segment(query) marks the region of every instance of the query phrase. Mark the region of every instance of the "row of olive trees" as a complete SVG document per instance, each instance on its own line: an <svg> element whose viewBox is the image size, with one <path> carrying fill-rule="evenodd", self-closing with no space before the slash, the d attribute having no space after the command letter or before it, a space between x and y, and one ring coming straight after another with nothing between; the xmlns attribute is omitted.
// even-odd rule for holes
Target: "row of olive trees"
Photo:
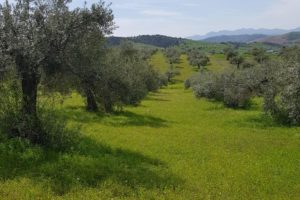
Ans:
<svg viewBox="0 0 300 200"><path fill-rule="evenodd" d="M229 71L219 74L208 72L203 72L189 79L185 82L186 88L192 87L196 96L224 102L224 105L234 108L245 108L249 106L252 98L256 96L264 97L264 108L265 112L271 115L275 119L284 123L298 125L300 124L300 47L291 47L282 49L279 59L270 60L267 54L260 50L260 53L254 54L256 57L257 65L252 67ZM258 50L254 48L254 52L258 52Z"/></svg>
<svg viewBox="0 0 300 200"><path fill-rule="evenodd" d="M223 50L227 60L232 64L236 65L237 67L237 69L244 68L250 68L256 65L255 64L255 63L246 60L244 55L243 55L236 49L230 46L229 46ZM267 53L267 51L263 48L254 47L250 52L248 52L253 58L254 61L259 64L262 64L268 61L269 60L269 56Z"/></svg>
<svg viewBox="0 0 300 200"><path fill-rule="evenodd" d="M64 76L74 88L70 87L70 88L75 89L83 95L86 99L87 111L95 111L102 110L106 112L113 112L117 104L119 107L125 105L136 105L146 96L149 91L155 91L161 86L160 81L160 75L150 66L145 58L144 52L139 51L131 42L124 42L118 47L110 49L99 47L103 46L103 41L93 37L90 39L83 39L68 52L68 65L70 70ZM64 90L65 86L61 89ZM58 88L56 85L54 88Z"/></svg>
<svg viewBox="0 0 300 200"><path fill-rule="evenodd" d="M112 10L102 1L89 7L70 9L68 5L70 1L58 0L16 0L11 4L8 0L0 6L0 72L1 88L5 88L10 95L15 94L16 100L12 101L16 109L7 109L0 106L1 124L6 124L5 131L8 135L27 138L34 143L44 144L48 142L46 136L52 133L45 129L47 121L39 111L38 99L41 88L48 92L58 92L65 94L75 90L79 92L86 98L87 110L94 111L101 109L107 112L112 112L116 105L137 104L149 91L153 91L160 87L160 75L148 65L144 55L129 43L123 43L121 47L108 49L104 44L105 36L112 33L115 27ZM8 97L0 100L11 101ZM14 112L13 114L1 111ZM5 93L0 96L5 97Z"/></svg>
<svg viewBox="0 0 300 200"><path fill-rule="evenodd" d="M260 83L261 79L259 75L261 74L257 68L249 68L249 69L230 71L222 73L214 73L209 71L203 72L192 77L185 82L185 87L187 88L192 87L196 97L200 98L204 97L210 99L223 102L225 106L232 108L246 108L250 106L250 102L251 98L257 94L260 90Z"/></svg>
<svg viewBox="0 0 300 200"><path fill-rule="evenodd" d="M177 75L179 75L179 71L175 68L175 64L178 64L180 61L181 52L178 48L174 47L168 47L170 48L166 48L164 52L165 56L167 59L170 65L169 68L165 74L166 76L167 82L172 82L172 78Z"/></svg>

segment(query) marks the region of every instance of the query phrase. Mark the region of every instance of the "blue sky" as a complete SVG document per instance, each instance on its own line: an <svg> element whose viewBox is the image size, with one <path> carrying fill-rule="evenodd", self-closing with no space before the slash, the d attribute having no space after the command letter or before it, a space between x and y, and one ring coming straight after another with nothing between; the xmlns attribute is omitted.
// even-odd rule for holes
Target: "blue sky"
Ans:
<svg viewBox="0 0 300 200"><path fill-rule="evenodd" d="M197 34L204 34L211 31L225 30L230 30L242 28L283 28L287 29L300 27L300 0L104 0L108 3L111 2L115 17L116 24L119 28L115 30L114 35L119 36L131 36L143 34L160 34L184 37ZM73 0L72 6L83 6L84 0ZM90 4L98 0L86 0Z"/></svg>
<svg viewBox="0 0 300 200"><path fill-rule="evenodd" d="M204 34L210 31L215 31L227 29L231 30L241 28L295 28L300 26L300 0L110 0L115 17L115 21L119 28L115 31L114 35L121 36L128 36L144 34L163 34L173 36L179 36L184 37L197 34ZM74 0L73 4L78 6L82 4L83 0ZM89 3L94 1L88 0Z"/></svg>

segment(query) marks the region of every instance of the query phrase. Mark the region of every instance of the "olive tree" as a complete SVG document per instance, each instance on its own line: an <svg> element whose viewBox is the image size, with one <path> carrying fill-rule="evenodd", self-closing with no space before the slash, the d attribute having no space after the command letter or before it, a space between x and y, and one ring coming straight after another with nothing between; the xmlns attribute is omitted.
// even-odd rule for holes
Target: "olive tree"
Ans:
<svg viewBox="0 0 300 200"><path fill-rule="evenodd" d="M112 49L109 54L102 69L101 74L97 83L95 93L97 96L97 101L99 105L103 108L105 112L113 112L116 106L121 107L124 105L136 105L146 96L149 91L156 91L159 87L160 80L159 75L148 63L143 57L142 52L135 48L132 43L128 42L124 42L117 48Z"/></svg>
<svg viewBox="0 0 300 200"><path fill-rule="evenodd" d="M104 46L104 39L101 31L95 27L86 27L86 34L77 40L70 44L66 50L66 55L65 60L69 70L64 73L64 78L71 84L71 88L76 89L80 93L86 98L86 110L93 112L98 111L98 107L95 94L97 85L103 75L103 68L106 67L104 64L107 54L108 49Z"/></svg>
<svg viewBox="0 0 300 200"><path fill-rule="evenodd" d="M269 58L269 57L266 50L263 48L258 48L256 47L252 49L251 53L254 57L254 60L261 64L268 60Z"/></svg>
<svg viewBox="0 0 300 200"><path fill-rule="evenodd" d="M68 7L69 0L15 0L12 4L8 1L0 5L0 56L6 58L5 65L14 65L21 85L22 101L22 107L21 112L23 116L24 123L29 125L31 129L21 130L17 130L34 142L39 142L42 138L39 128L39 122L37 114L37 100L38 88L42 77L48 77L57 73L68 70L65 64L65 59L67 55L65 50L74 42L85 36L86 30L90 27L96 27L104 34L111 33L114 26L112 11L101 1L97 4L93 4L90 9L85 8L81 9L79 8L71 10Z"/></svg>
<svg viewBox="0 0 300 200"><path fill-rule="evenodd" d="M237 65L237 69L240 69L241 63L242 65L245 61L245 58L241 55L237 54L237 55L231 58L230 60L231 64L233 64Z"/></svg>
<svg viewBox="0 0 300 200"><path fill-rule="evenodd" d="M300 72L300 59L299 61L300 54L299 49L288 48L284 50L283 59L280 61L276 61L265 63L263 67L265 71L264 73L266 76L266 80L264 84L264 106L267 113L271 114L272 117L279 121L287 124L298 125L300 124Z"/></svg>
<svg viewBox="0 0 300 200"><path fill-rule="evenodd" d="M208 56L203 52L197 49L194 49L189 52L188 53L188 58L190 65L195 66L199 67L197 68L200 69L201 67L205 67L208 64L210 60Z"/></svg>
<svg viewBox="0 0 300 200"><path fill-rule="evenodd" d="M170 64L169 70L165 73L165 74L167 78L168 82L171 82L173 77L179 74L179 70L178 72L174 67L174 64L177 63L179 63L180 59L181 53L177 48L173 47L170 47L165 50L165 55L168 60Z"/></svg>
<svg viewBox="0 0 300 200"><path fill-rule="evenodd" d="M226 58L228 61L232 59L232 58L237 56L238 54L238 52L232 47L228 47L224 49L224 53L226 57Z"/></svg>
<svg viewBox="0 0 300 200"><path fill-rule="evenodd" d="M171 65L172 65L179 62L181 54L181 53L177 48L173 47L170 47L165 50L165 55L167 58L170 64Z"/></svg>

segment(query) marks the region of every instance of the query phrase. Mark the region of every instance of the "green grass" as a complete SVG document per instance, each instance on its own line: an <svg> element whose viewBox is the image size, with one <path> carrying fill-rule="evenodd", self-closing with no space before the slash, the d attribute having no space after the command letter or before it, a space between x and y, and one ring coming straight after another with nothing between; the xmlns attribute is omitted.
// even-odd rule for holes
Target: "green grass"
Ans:
<svg viewBox="0 0 300 200"><path fill-rule="evenodd" d="M21 146L12 142L0 143L0 199L172 199L283 199L300 199L300 128L279 126L261 113L260 104L249 110L234 110L225 108L222 104L196 99L190 90L184 90L182 81L189 77L195 70L187 65L186 56L182 56L181 63L176 67L181 70L181 75L176 78L176 83L148 96L138 107L126 107L124 112L112 115L92 114L84 112L83 101L80 96L74 95L66 101L60 112L69 118L70 124L81 124L84 136L81 143L68 153L59 153L43 150L39 147ZM164 71L167 66L162 55L158 53L153 58L152 65ZM219 56L215 56L211 69L218 71L225 61Z"/></svg>
<svg viewBox="0 0 300 200"><path fill-rule="evenodd" d="M225 71L229 69L236 69L236 66L229 63L231 62L227 61L224 54L215 54L210 56L210 63L207 68L208 68L208 70L216 72L221 72Z"/></svg>
<svg viewBox="0 0 300 200"><path fill-rule="evenodd" d="M200 49L205 52L208 53L215 51L216 53L220 53L229 45L218 43L213 43L202 41L198 41L188 40L183 43L179 45L179 48L183 50L191 49L196 48Z"/></svg>
<svg viewBox="0 0 300 200"><path fill-rule="evenodd" d="M160 73L164 73L168 71L170 67L170 65L167 61L167 60L164 55L161 51L159 51L153 55L151 61L150 59L150 64L157 69Z"/></svg>

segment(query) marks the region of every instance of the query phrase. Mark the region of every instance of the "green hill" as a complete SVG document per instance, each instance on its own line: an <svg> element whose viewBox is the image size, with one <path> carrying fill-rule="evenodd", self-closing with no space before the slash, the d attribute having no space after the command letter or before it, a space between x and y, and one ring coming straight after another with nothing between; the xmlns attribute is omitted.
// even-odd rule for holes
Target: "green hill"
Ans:
<svg viewBox="0 0 300 200"><path fill-rule="evenodd" d="M282 46L286 46L298 44L299 46L300 42L300 32L292 32L287 34L276 36L267 37L262 39L257 40L256 42L261 42L261 43L277 45Z"/></svg>
<svg viewBox="0 0 300 200"><path fill-rule="evenodd" d="M124 40L128 40L133 42L138 43L155 46L158 47L165 48L167 47L180 45L182 43L186 41L186 39L179 38L166 36L160 35L140 35L142 36L130 37L113 37L115 36L109 37L107 39L107 43L110 45L118 45Z"/></svg>

